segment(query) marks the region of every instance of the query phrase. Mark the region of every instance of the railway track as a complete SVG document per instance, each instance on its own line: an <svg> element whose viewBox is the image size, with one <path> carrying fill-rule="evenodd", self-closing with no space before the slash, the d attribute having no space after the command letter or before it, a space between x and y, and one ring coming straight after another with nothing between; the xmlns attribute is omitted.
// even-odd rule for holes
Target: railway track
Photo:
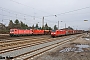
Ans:
<svg viewBox="0 0 90 60"><path fill-rule="evenodd" d="M20 41L28 40L32 39L30 40L35 39L43 39L48 37L49 38L51 37L45 36L40 36L42 37L36 36L38 37L31 36L33 37L29 36L31 37L18 37L10 38L0 39L0 44L7 43Z"/></svg>
<svg viewBox="0 0 90 60"><path fill-rule="evenodd" d="M54 48L55 48L63 44L74 40L78 37L82 35L77 35L79 36L75 35L75 37L68 38L68 35L65 39L65 37L63 37L60 42L60 40L58 40L54 43L50 44L47 44L48 42L52 42L56 40L56 38L54 39L41 40L40 42L40 40L36 42L35 41L31 44L26 44L28 45L24 44L26 45L22 45L22 48L21 45L16 48L17 47L14 47L10 49L11 48L4 50L3 49L1 53L5 53L12 51L17 50L24 48L29 47L40 45L42 46L42 47L34 49L34 50L29 51L25 53L14 56L14 59L16 60L21 59L26 60L30 58L31 59L33 59L33 57L38 56L44 53L45 52L46 52L53 49ZM41 45L45 44L45 46L43 46ZM60 39L59 37L58 39ZM62 40L62 39L63 39L64 40ZM3 54L1 54L1 55L2 55Z"/></svg>
<svg viewBox="0 0 90 60"><path fill-rule="evenodd" d="M26 38L24 39L31 38L39 38L37 37L41 38L48 37L50 35L46 36L48 35L44 35L40 36L26 36L22 37L24 36L19 37L15 37L5 36L0 36L0 42L2 42L7 41L5 42L16 40L17 39L18 40L22 39Z"/></svg>
<svg viewBox="0 0 90 60"><path fill-rule="evenodd" d="M67 43L68 42L72 41L76 39L78 39L76 38L81 36L76 36L78 37L74 37L67 39L61 41L53 44L51 44L47 46L42 47L32 51L19 55L14 57L14 59L29 60L30 60L38 56L43 54L44 53L56 48L57 47Z"/></svg>
<svg viewBox="0 0 90 60"><path fill-rule="evenodd" d="M0 40L2 38L3 39L11 37L8 35L10 34L3 35L5 34L0 34Z"/></svg>
<svg viewBox="0 0 90 60"><path fill-rule="evenodd" d="M41 38L37 39L39 38L33 39L32 37L31 41L28 37L27 39L25 38L23 38L27 40L18 40L20 41L15 40L11 42L5 43L7 42L5 42L1 44L0 45L1 49L0 50L0 54L3 53L11 51L20 49L33 46L45 43L50 42L56 40L56 38ZM61 37L64 38L68 36L63 36L65 37ZM58 39L58 38L57 37L57 39ZM60 38L59 37L59 39L60 39ZM47 39L47 40L46 41L46 39Z"/></svg>
<svg viewBox="0 0 90 60"><path fill-rule="evenodd" d="M25 43L23 45L19 45L19 43L17 43L17 46L14 46L14 47L13 46L9 48L6 48L4 47L5 49L0 50L0 55L1 53L9 52L9 51L18 50L18 49L22 49L22 48L31 47L31 46L39 45L39 44L47 43L47 42L51 42L51 40L45 41L46 40L38 41L36 40L36 42L32 42L32 43L30 41L29 42L27 41L28 43L26 44ZM15 43L13 45L14 45ZM6 45L7 46L7 44ZM21 43L21 42L20 43ZM11 45L12 45L12 44Z"/></svg>

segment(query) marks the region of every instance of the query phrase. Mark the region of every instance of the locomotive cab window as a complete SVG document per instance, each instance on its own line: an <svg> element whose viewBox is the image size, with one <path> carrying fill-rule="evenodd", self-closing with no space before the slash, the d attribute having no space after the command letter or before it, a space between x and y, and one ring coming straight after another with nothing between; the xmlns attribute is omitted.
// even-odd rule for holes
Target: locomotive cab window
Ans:
<svg viewBox="0 0 90 60"><path fill-rule="evenodd" d="M52 30L52 32L56 32L56 30Z"/></svg>
<svg viewBox="0 0 90 60"><path fill-rule="evenodd" d="M10 32L14 32L14 30L10 30Z"/></svg>

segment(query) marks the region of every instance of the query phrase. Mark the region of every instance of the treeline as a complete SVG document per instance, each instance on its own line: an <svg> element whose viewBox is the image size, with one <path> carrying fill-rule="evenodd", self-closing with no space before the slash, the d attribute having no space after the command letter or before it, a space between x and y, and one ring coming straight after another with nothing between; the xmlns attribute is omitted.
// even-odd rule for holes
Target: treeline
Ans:
<svg viewBox="0 0 90 60"><path fill-rule="evenodd" d="M18 20L17 18L15 21L10 20L8 26L5 26L5 25L1 23L2 24L2 28L1 26L0 29L5 30L9 30L14 28L21 29L39 29L50 30L54 29L52 30L57 30L57 28L58 30L57 25L53 25L55 26L52 28L49 26L48 26L47 22L43 27L39 27L37 22L36 26L34 23L32 26L29 26L23 22ZM74 29L69 26L70 27L64 29L69 29L73 30ZM35 25L35 26L34 27L34 25Z"/></svg>
<svg viewBox="0 0 90 60"><path fill-rule="evenodd" d="M24 23L23 22L18 20L17 18L14 22L11 20L10 21L7 28L10 29L14 28L21 29L28 29L28 25Z"/></svg>
<svg viewBox="0 0 90 60"><path fill-rule="evenodd" d="M17 19L13 22L11 19L7 27L9 29L13 28L24 29L43 29L48 30L52 30L52 28L48 26L47 22L45 25L46 26L40 27L38 25L37 23L34 27L34 23L32 26L29 26L21 21L20 21Z"/></svg>

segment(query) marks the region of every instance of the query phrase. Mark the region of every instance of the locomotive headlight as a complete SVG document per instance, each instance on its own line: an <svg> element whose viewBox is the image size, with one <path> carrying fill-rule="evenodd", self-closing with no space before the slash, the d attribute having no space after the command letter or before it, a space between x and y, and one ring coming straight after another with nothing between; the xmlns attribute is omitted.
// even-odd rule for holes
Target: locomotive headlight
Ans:
<svg viewBox="0 0 90 60"><path fill-rule="evenodd" d="M57 34L55 33L50 33L53 34Z"/></svg>
<svg viewBox="0 0 90 60"><path fill-rule="evenodd" d="M51 34L53 34L52 32Z"/></svg>
<svg viewBox="0 0 90 60"><path fill-rule="evenodd" d="M56 34L55 32L54 34Z"/></svg>
<svg viewBox="0 0 90 60"><path fill-rule="evenodd" d="M12 33L14 32L9 32Z"/></svg>

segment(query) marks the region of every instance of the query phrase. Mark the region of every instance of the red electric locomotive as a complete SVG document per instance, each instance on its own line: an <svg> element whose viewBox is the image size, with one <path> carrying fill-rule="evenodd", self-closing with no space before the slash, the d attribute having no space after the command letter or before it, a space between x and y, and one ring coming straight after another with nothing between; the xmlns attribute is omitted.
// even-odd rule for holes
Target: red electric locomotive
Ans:
<svg viewBox="0 0 90 60"><path fill-rule="evenodd" d="M17 36L28 35L32 35L33 34L32 29L29 30L25 29L27 30L19 29L10 29L10 36L12 37L13 36Z"/></svg>
<svg viewBox="0 0 90 60"><path fill-rule="evenodd" d="M66 30L52 30L51 35L52 37L63 36L61 35L66 35L67 31L66 33Z"/></svg>

